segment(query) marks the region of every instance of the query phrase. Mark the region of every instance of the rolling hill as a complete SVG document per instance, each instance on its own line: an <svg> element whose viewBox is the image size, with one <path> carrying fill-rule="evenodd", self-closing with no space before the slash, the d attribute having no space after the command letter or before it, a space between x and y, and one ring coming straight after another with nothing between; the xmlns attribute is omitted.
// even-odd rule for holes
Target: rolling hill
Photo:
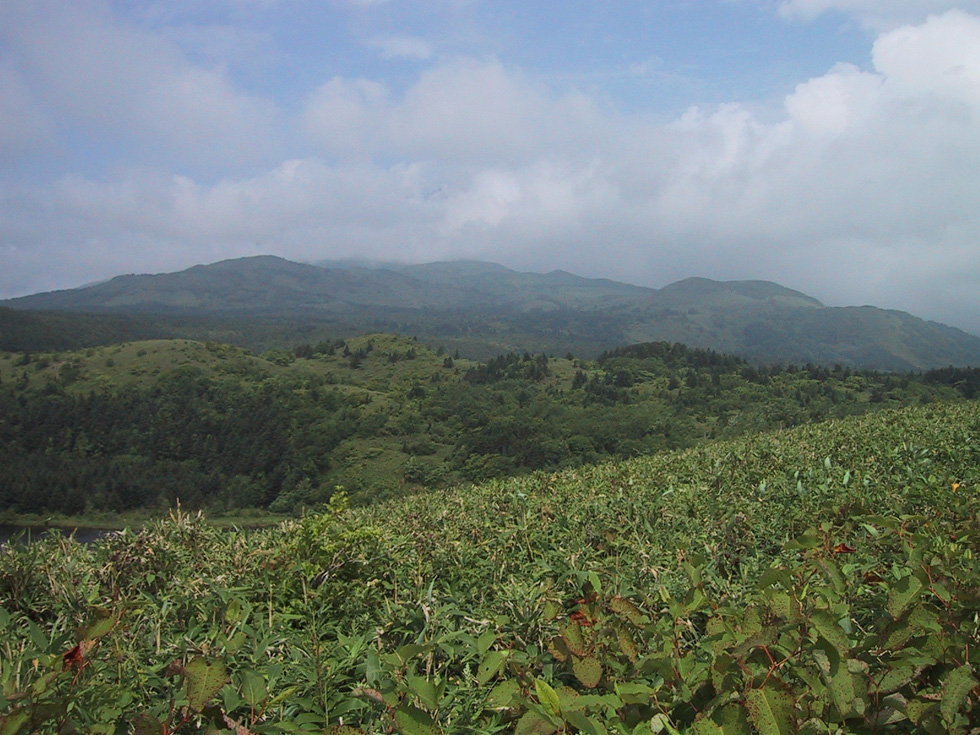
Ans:
<svg viewBox="0 0 980 735"><path fill-rule="evenodd" d="M177 273L121 276L96 285L17 298L0 303L13 310L107 315L143 319L147 337L170 334L200 338L204 319L228 341L251 348L293 344L305 340L378 331L396 332L437 341L468 356L483 358L510 351L570 352L587 358L619 345L650 341L669 341L736 354L756 362L835 364L894 371L919 370L948 365L980 365L980 337L905 313L870 307L827 307L805 294L765 281L720 282L702 278L685 279L659 290L556 271L543 274L518 272L496 264L473 261L445 262L405 266L364 267L329 262L318 265L296 263L272 256L256 256L197 266ZM8 349L23 349L10 339L14 313L0 308L0 342ZM48 331L53 317L40 318ZM99 343L96 329L90 343ZM151 317L154 331L144 322Z"/></svg>

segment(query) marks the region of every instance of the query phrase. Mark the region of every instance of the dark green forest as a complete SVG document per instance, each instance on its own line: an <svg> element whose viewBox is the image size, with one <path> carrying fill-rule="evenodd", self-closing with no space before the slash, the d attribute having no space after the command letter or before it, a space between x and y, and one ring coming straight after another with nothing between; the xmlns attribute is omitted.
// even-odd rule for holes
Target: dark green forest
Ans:
<svg viewBox="0 0 980 735"><path fill-rule="evenodd" d="M177 340L138 342L62 353L3 353L0 364L0 512L78 515L104 512L159 511L176 505L219 513L253 508L288 514L325 503L340 488L358 505L440 487L648 454L889 407L973 398L980 386L980 370L952 368L917 374L861 372L839 367L757 366L727 355L660 342L607 351L593 361L526 353L505 355L477 363L409 338L379 335L325 341L257 355L228 345Z"/></svg>

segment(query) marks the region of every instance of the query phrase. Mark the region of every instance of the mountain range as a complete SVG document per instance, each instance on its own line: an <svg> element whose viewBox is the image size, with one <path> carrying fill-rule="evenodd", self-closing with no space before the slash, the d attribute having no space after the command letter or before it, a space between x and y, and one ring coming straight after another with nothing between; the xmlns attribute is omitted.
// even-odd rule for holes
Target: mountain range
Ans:
<svg viewBox="0 0 980 735"><path fill-rule="evenodd" d="M693 277L656 289L553 271L545 274L518 272L494 263L467 261L369 267L329 261L311 265L271 256L255 256L196 266L180 272L154 275L127 275L81 288L36 294L0 302L0 349L20 349L12 334L58 333L64 330L94 330L93 343L106 342L115 331L130 339L139 336L207 336L252 347L377 331L395 332L432 340L473 357L483 358L510 351L566 353L589 358L604 350L632 343L666 340L738 355L757 362L839 365L895 371L919 370L949 365L980 366L980 337L902 312L871 307L827 307L812 297L768 281L717 281Z"/></svg>

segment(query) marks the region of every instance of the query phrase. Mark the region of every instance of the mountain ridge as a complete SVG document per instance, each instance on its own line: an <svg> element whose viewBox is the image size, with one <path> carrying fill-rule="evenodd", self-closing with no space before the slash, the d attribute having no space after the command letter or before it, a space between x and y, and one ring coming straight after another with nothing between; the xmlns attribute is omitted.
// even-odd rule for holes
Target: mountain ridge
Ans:
<svg viewBox="0 0 980 735"><path fill-rule="evenodd" d="M668 341L735 354L757 362L835 364L896 371L919 370L950 365L980 365L980 337L903 312L868 306L827 307L807 294L765 280L723 281L693 277L656 289L604 279L585 278L559 269L542 274L522 272L484 261L446 261L408 265L315 265L268 255L225 260L172 273L121 276L86 287L30 295L0 302L0 306L20 310L117 315L159 315L171 318L226 318L278 320L341 332L388 331L427 337L482 357L509 351L573 351L588 357L609 348L637 342Z"/></svg>

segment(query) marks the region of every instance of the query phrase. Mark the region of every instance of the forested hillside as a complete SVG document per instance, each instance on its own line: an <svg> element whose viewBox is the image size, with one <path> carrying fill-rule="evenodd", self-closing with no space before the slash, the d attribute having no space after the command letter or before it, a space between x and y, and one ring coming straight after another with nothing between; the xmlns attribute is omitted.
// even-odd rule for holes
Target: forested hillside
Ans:
<svg viewBox="0 0 980 735"><path fill-rule="evenodd" d="M324 503L341 487L357 505L418 491L693 446L708 441L896 406L970 398L977 389L978 371L955 369L921 375L860 373L841 368L761 368L729 356L663 343L649 343L607 352L594 361L512 353L478 364L407 338L375 335L309 344L257 355L226 345L179 340L138 342L73 352L0 354L0 510L18 513L70 514L166 509L178 502L215 513L255 507L285 514Z"/></svg>

